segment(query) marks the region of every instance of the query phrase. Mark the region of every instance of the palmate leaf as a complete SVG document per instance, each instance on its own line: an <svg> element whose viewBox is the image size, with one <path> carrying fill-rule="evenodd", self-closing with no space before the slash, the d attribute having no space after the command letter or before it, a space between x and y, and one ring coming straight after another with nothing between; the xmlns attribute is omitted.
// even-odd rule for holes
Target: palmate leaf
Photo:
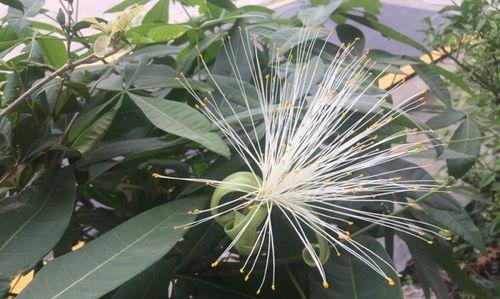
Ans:
<svg viewBox="0 0 500 299"><path fill-rule="evenodd" d="M345 299L350 298L365 299L390 298L392 299L403 298L399 281L383 262L379 261L381 268L385 270L388 275L392 276L395 281L395 286L389 286L387 280L378 274L352 255L346 252L341 252L341 256L334 256L324 265L330 285L328 289L323 288L321 284L322 280L313 270L309 278L309 299ZM392 264L392 262L381 244L374 239L369 237L357 237L356 240L371 250L387 262Z"/></svg>
<svg viewBox="0 0 500 299"><path fill-rule="evenodd" d="M205 198L197 198L177 200L151 209L125 222L97 238L80 249L64 255L47 264L36 276L34 280L17 298L35 298L39 299L52 298L84 299L97 298L111 291L123 283L141 272L165 255L177 242L185 231L181 229L174 230L173 225L181 225L193 220L192 216L187 215L186 211L204 206Z"/></svg>
<svg viewBox="0 0 500 299"><path fill-rule="evenodd" d="M437 192L428 196L419 204L427 214L428 214L435 220L444 225L454 233L462 237L481 251L485 252L485 245L478 228L467 213L454 198L445 192ZM402 159L396 159L396 160L365 170L369 173L377 174L400 169L411 169L392 173L392 176L397 175L409 180L433 180L433 178L425 169L416 167L416 165ZM405 193L405 196L416 199L423 195L422 192L412 192Z"/></svg>
<svg viewBox="0 0 500 299"><path fill-rule="evenodd" d="M74 207L75 201L76 185L72 169L68 167L48 175L43 181L28 188L19 194L3 201L0 208L0 280L7 280L31 267L52 249L64 232L70 220Z"/></svg>
<svg viewBox="0 0 500 299"><path fill-rule="evenodd" d="M37 41L39 47L42 55L46 64L48 64L58 68L64 65L68 60L68 54L65 46L63 40L55 38L49 38L43 37L45 38L38 38Z"/></svg>

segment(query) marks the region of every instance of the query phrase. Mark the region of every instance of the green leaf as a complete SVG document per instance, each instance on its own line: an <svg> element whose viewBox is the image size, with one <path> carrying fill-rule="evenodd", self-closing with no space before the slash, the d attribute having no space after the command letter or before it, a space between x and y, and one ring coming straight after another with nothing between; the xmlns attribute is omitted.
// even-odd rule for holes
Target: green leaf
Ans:
<svg viewBox="0 0 500 299"><path fill-rule="evenodd" d="M324 266L327 278L330 283L330 288L326 289L322 287L322 280L313 270L309 278L309 299L345 298L370 299L403 298L399 281L395 273L391 270L382 261L378 261L380 266L395 282L395 286L390 286L385 278L378 274L350 253L342 251L340 256L331 257L330 259ZM392 264L392 262L384 249L375 239L368 237L357 237L355 240L371 250L386 262Z"/></svg>
<svg viewBox="0 0 500 299"><path fill-rule="evenodd" d="M181 25L169 24L162 25L147 23L131 29L126 32L126 36L130 39L132 43L137 44L148 44L164 42L175 39L180 36L189 29L185 26Z"/></svg>
<svg viewBox="0 0 500 299"><path fill-rule="evenodd" d="M138 4L136 5L141 5L146 3L150 0L125 0L123 1L109 9L104 12L107 13L111 13L120 12L133 5Z"/></svg>
<svg viewBox="0 0 500 299"><path fill-rule="evenodd" d="M334 1L330 1L332 2L327 5L323 6L323 5L305 8L306 9L299 9L298 13L298 17L304 25L308 26L315 27L319 26L328 20L330 16L337 8L343 1L337 0Z"/></svg>
<svg viewBox="0 0 500 299"><path fill-rule="evenodd" d="M295 46L300 42L306 42L303 32L301 34L302 28L292 27L280 29L269 35L269 37L273 43L274 42L280 47L283 54ZM329 30L321 30L318 35L318 39L324 38L329 35ZM306 37L308 41L309 40L314 38L314 34L310 34Z"/></svg>
<svg viewBox="0 0 500 299"><path fill-rule="evenodd" d="M106 133L114 119L116 114L122 103L122 99L119 99L115 105L107 112L103 114L99 117L94 120L85 130L78 135L70 147L80 152L83 156L88 157L91 152L100 141ZM99 109L101 107L96 107Z"/></svg>
<svg viewBox="0 0 500 299"><path fill-rule="evenodd" d="M467 82L464 81L461 77L456 74L445 69L435 64L430 65L442 76L454 84L460 87L465 91L471 95L474 95L474 93L470 88Z"/></svg>
<svg viewBox="0 0 500 299"><path fill-rule="evenodd" d="M415 265L419 281L423 286L431 288L438 299L444 298L448 298L448 289L446 283L441 276L437 263L433 260L432 255L434 248L429 246L427 243L406 234L398 234L406 243L412 255L412 260ZM426 291L424 287L424 292Z"/></svg>
<svg viewBox="0 0 500 299"><path fill-rule="evenodd" d="M430 195L419 204L427 214L450 229L454 233L462 237L480 250L485 252L485 246L482 238L481 233L465 210L460 205L455 199L445 192L438 192ZM435 179L423 168L419 168L414 164L401 159L396 160L371 168L370 172L374 174L388 172L396 173L405 179L410 180L426 180L431 181ZM423 195L422 192L406 192L406 196L411 198L416 199Z"/></svg>
<svg viewBox="0 0 500 299"><path fill-rule="evenodd" d="M237 9L237 8L233 2L229 0L207 0L208 3L211 3L217 6L225 9L229 11L233 11Z"/></svg>
<svg viewBox="0 0 500 299"><path fill-rule="evenodd" d="M229 157L230 153L229 148L218 134L210 131L212 127L211 123L200 113L193 108L185 104L167 100L157 99L137 95L128 93L130 97L134 102L143 112L153 125L164 131L199 143L208 149L225 157Z"/></svg>
<svg viewBox="0 0 500 299"><path fill-rule="evenodd" d="M14 8L23 12L24 11L24 7L22 3L18 0L0 0L0 3L2 3L10 7Z"/></svg>
<svg viewBox="0 0 500 299"><path fill-rule="evenodd" d="M64 255L47 264L36 276L34 280L17 298L21 299L34 298L73 298L86 299L97 298L109 292L155 263L173 247L184 233L182 229L174 230L173 226L187 223L193 220L193 216L188 216L186 211L204 206L205 198L193 198L173 201L151 209L123 223L92 241L80 249Z"/></svg>
<svg viewBox="0 0 500 299"><path fill-rule="evenodd" d="M432 66L423 63L416 65L412 65L412 67L416 72L420 78L424 81L431 91L435 93L438 98L443 102L448 109L452 109L451 96L445 82L441 78L439 74Z"/></svg>
<svg viewBox="0 0 500 299"><path fill-rule="evenodd" d="M150 23L162 23L166 24L168 23L169 13L169 4L170 0L159 0L150 10L145 16L142 22L143 24Z"/></svg>
<svg viewBox="0 0 500 299"><path fill-rule="evenodd" d="M215 81L220 89L224 94L229 101L245 107L245 100L247 101L250 108L256 108L260 107L259 100L256 88L252 85L246 82L237 80L237 79L225 76L213 75ZM243 94L240 90L239 84L241 84L245 92ZM213 82L212 84L215 89L215 85Z"/></svg>
<svg viewBox="0 0 500 299"><path fill-rule="evenodd" d="M6 18L11 27L16 31L18 37L23 37L23 32L29 25L30 27L31 22L30 18L36 16L42 8L44 4L45 0L23 0L22 2L25 9L22 11L10 6L7 12Z"/></svg>
<svg viewBox="0 0 500 299"><path fill-rule="evenodd" d="M453 135L450 142L449 147L453 151L465 154L474 157L478 157L480 152L481 142L480 137L482 136L479 126L469 117L467 117L456 130ZM475 164L475 158L471 159L451 159L447 160L448 173L456 178L459 178L466 174L469 169Z"/></svg>
<svg viewBox="0 0 500 299"><path fill-rule="evenodd" d="M355 27L349 24L342 24L335 27L336 32L339 39L342 43L349 44L354 44L354 49L356 54L360 55L364 48L365 43L365 39L362 31Z"/></svg>
<svg viewBox="0 0 500 299"><path fill-rule="evenodd" d="M74 209L76 194L76 185L72 169L68 167L47 175L44 180L28 188L17 195L4 200L0 206L0 253L0 279L10 279L15 275L19 274L30 268L41 259L52 249L63 234L68 224Z"/></svg>
<svg viewBox="0 0 500 299"><path fill-rule="evenodd" d="M64 43L61 39L53 38L49 38L43 37L45 38L38 38L37 41L39 47L43 58L45 63L53 66L58 68L64 65L68 60L68 55L66 47Z"/></svg>
<svg viewBox="0 0 500 299"><path fill-rule="evenodd" d="M172 251L159 261L123 285L114 292L112 299L132 299L139 298L158 299L168 297L168 288L165 288L165 282L169 280L182 269L189 266L191 262L202 259L206 253L213 249L223 239L225 235L222 229L216 222L212 221L204 225L201 225L189 230L183 238L183 241L178 243Z"/></svg>
<svg viewBox="0 0 500 299"><path fill-rule="evenodd" d="M345 13L340 14L358 23L373 29L379 32L384 36L395 40L413 47L418 50L424 53L428 53L428 50L424 46L407 36L399 32L392 28L377 21L375 17L365 13L365 16L358 16Z"/></svg>
<svg viewBox="0 0 500 299"><path fill-rule="evenodd" d="M439 129L447 127L463 119L466 116L462 112L450 110L448 110L441 114L437 115L426 122L426 123L430 128L435 129Z"/></svg>
<svg viewBox="0 0 500 299"><path fill-rule="evenodd" d="M451 246L448 244L438 243L436 247L432 251L428 251L432 256L435 262L439 264L447 273L449 276L458 286L474 295L477 298L491 299L494 297L489 294L476 282L467 275L456 263L453 258L453 252Z"/></svg>

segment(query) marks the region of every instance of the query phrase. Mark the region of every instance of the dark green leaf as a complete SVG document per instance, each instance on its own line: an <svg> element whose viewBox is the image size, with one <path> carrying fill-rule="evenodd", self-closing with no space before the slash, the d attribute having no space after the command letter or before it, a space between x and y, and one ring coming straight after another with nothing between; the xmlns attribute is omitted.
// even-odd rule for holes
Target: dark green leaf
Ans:
<svg viewBox="0 0 500 299"><path fill-rule="evenodd" d="M166 132L180 136L196 142L217 153L226 157L230 156L229 148L218 134L210 131L212 127L211 123L200 113L191 107L185 104L172 101L141 96L133 94L128 94L134 102L143 112L153 125Z"/></svg>
<svg viewBox="0 0 500 299"><path fill-rule="evenodd" d="M28 188L17 195L3 201L0 207L0 252L0 279L10 279L15 275L23 272L31 267L46 255L55 245L64 232L69 222L74 208L76 195L76 185L72 169L67 167L49 175L42 181Z"/></svg>
<svg viewBox="0 0 500 299"><path fill-rule="evenodd" d="M121 105L122 101L121 98L111 109L97 118L93 121L89 125L85 130L78 135L70 147L80 152L84 156L88 157L93 149L100 141L106 133L114 119L117 112Z"/></svg>
<svg viewBox="0 0 500 299"><path fill-rule="evenodd" d="M347 252L341 252L341 256L333 256L324 266L327 278L330 282L330 288L326 289L322 287L322 282L320 277L312 270L309 281L309 299L341 298L374 299L380 298L381 299L389 298L394 299L399 298L403 298L399 280L394 272L380 260L379 265L395 282L395 286L390 286L385 278L381 276L351 254ZM368 237L354 238L363 245L371 250L381 258L392 265L392 262L384 249L375 239Z"/></svg>
<svg viewBox="0 0 500 299"><path fill-rule="evenodd" d="M438 98L445 104L448 109L451 109L452 105L451 100L451 96L445 82L441 78L439 74L433 67L423 63L416 65L412 65L412 67L423 81L429 86L430 90L435 93Z"/></svg>
<svg viewBox="0 0 500 299"><path fill-rule="evenodd" d="M465 91L471 95L474 95L474 93L470 88L467 82L464 81L460 76L445 69L435 64L430 65L442 76L454 84L460 87Z"/></svg>
<svg viewBox="0 0 500 299"><path fill-rule="evenodd" d="M467 117L456 130L453 135L450 142L449 147L453 151L465 154L476 158L480 153L481 141L480 139L481 135L480 127L469 117ZM469 159L451 159L447 160L448 173L456 178L459 178L466 174L469 169L475 164L475 158L471 158Z"/></svg>
<svg viewBox="0 0 500 299"><path fill-rule="evenodd" d="M458 111L454 111L450 110L449 111L445 111L444 113L437 115L426 122L426 123L430 128L435 129L439 129L447 127L461 120L466 116L462 113Z"/></svg>
<svg viewBox="0 0 500 299"><path fill-rule="evenodd" d="M174 230L172 226L186 224L194 218L187 215L187 211L204 205L205 198L193 198L174 201L151 209L125 222L89 243L82 248L57 258L42 269L31 283L17 298L21 299L32 298L76 298L83 299L98 298L107 293L141 272L165 255L178 241L185 231L181 229Z"/></svg>
<svg viewBox="0 0 500 299"><path fill-rule="evenodd" d="M433 260L432 255L434 248L429 247L429 245L421 240L407 235L402 234L400 235L407 244L412 255L412 259L417 271L418 277L420 282L430 287L438 299L444 299L448 298L448 289L446 283L441 276L437 263Z"/></svg>
<svg viewBox="0 0 500 299"><path fill-rule="evenodd" d="M419 43L407 36L399 32L392 28L377 21L375 17L365 14L365 16L359 16L343 13L342 15L356 22L366 26L375 30L381 33L382 35L395 40L411 46L420 51L424 53L428 53L427 49Z"/></svg>
<svg viewBox="0 0 500 299"><path fill-rule="evenodd" d="M364 48L365 42L364 36L361 30L349 24L342 24L335 27L339 39L342 43L349 44L354 44L355 53L359 55L361 54Z"/></svg>
<svg viewBox="0 0 500 299"><path fill-rule="evenodd" d="M22 3L18 0L0 0L0 3L2 3L6 5L21 11L23 12L24 11L24 7Z"/></svg>

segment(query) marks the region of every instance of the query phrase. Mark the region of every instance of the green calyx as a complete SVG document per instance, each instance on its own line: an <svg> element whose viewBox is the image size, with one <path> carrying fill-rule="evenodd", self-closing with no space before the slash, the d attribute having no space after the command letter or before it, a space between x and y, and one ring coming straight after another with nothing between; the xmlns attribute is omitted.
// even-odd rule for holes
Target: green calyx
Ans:
<svg viewBox="0 0 500 299"><path fill-rule="evenodd" d="M216 217L215 219L231 239L235 240L242 230L244 230L238 239L234 247L241 255L249 255L258 238L258 230L266 218L268 212L266 207L258 206L258 204L248 208L245 214L235 210ZM216 207L220 205L223 197L228 194L239 192L246 192L248 193L256 191L262 184L262 179L249 172L236 172L223 179L219 187L216 188L211 199L210 206L212 209L212 215L216 215L220 212ZM317 243L311 245L311 249L316 251L321 263L325 263L328 259L330 255L330 248L326 239L320 235L316 234ZM305 247L302 252L302 256L306 264L310 266L315 266L315 263L308 250ZM251 200L251 198L244 198L241 200Z"/></svg>
<svg viewBox="0 0 500 299"><path fill-rule="evenodd" d="M236 250L241 254L245 255L249 255L258 237L258 229L267 216L267 211L266 207L256 206L248 209L248 213L244 214L238 211L233 211L217 217L215 219L224 229L226 234L233 240L238 236L240 232L245 229L235 245ZM212 196L211 203L211 209L219 206L222 198L229 193L240 192L253 192L259 188L262 182L260 178L249 172L237 172L225 178L220 186L216 188ZM215 208L211 213L214 215L220 212Z"/></svg>

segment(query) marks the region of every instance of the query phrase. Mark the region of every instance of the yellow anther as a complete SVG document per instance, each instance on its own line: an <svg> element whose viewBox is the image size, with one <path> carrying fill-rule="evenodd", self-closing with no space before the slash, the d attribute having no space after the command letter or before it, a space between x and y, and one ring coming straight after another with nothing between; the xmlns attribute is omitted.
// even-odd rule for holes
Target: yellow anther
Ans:
<svg viewBox="0 0 500 299"><path fill-rule="evenodd" d="M322 284L324 288L329 288L329 283L327 281L323 281L323 282Z"/></svg>
<svg viewBox="0 0 500 299"><path fill-rule="evenodd" d="M179 229L179 226L174 225L173 228L175 230Z"/></svg>
<svg viewBox="0 0 500 299"><path fill-rule="evenodd" d="M194 213L192 211L188 211L187 213L188 215L192 215Z"/></svg>
<svg viewBox="0 0 500 299"><path fill-rule="evenodd" d="M198 213L200 210L196 208L196 209L193 210L194 213Z"/></svg>
<svg viewBox="0 0 500 299"><path fill-rule="evenodd" d="M452 241L452 237L450 236L445 238L447 239L446 240L450 241L451 239Z"/></svg>
<svg viewBox="0 0 500 299"><path fill-rule="evenodd" d="M354 222L350 221L349 221L346 223L350 226L354 224Z"/></svg>
<svg viewBox="0 0 500 299"><path fill-rule="evenodd" d="M394 286L395 285L395 281L393 279L389 278L386 280L388 280L388 284L391 286Z"/></svg>
<svg viewBox="0 0 500 299"><path fill-rule="evenodd" d="M216 261L212 263L211 266L213 268L217 267L218 266L218 262Z"/></svg>
<svg viewBox="0 0 500 299"><path fill-rule="evenodd" d="M244 278L244 281L247 282L250 278L249 274L248 276L247 274Z"/></svg>
<svg viewBox="0 0 500 299"><path fill-rule="evenodd" d="M256 292L256 295L259 295L261 291L259 288Z"/></svg>
<svg viewBox="0 0 500 299"><path fill-rule="evenodd" d="M434 243L433 240L427 240L427 242L430 246L431 245Z"/></svg>
<svg viewBox="0 0 500 299"><path fill-rule="evenodd" d="M345 234L346 236L350 236L351 235L349 231L345 231Z"/></svg>
<svg viewBox="0 0 500 299"><path fill-rule="evenodd" d="M404 276L400 273L399 273L396 275L400 278L402 278Z"/></svg>
<svg viewBox="0 0 500 299"><path fill-rule="evenodd" d="M337 256L341 256L340 252L337 252L336 256L337 254Z"/></svg>
<svg viewBox="0 0 500 299"><path fill-rule="evenodd" d="M423 236L427 235L426 234L425 232L421 231L420 232L419 230L418 235Z"/></svg>
<svg viewBox="0 0 500 299"><path fill-rule="evenodd" d="M407 204L411 207L415 207L418 205L416 203L412 202L411 202Z"/></svg>
<svg viewBox="0 0 500 299"><path fill-rule="evenodd" d="M276 291L276 287L275 284L272 284L271 287L272 290L275 291Z"/></svg>
<svg viewBox="0 0 500 299"><path fill-rule="evenodd" d="M180 81L180 78L179 77L175 77L176 82L177 81Z"/></svg>
<svg viewBox="0 0 500 299"><path fill-rule="evenodd" d="M184 226L183 229L185 231L189 230L189 226Z"/></svg>
<svg viewBox="0 0 500 299"><path fill-rule="evenodd" d="M159 178L160 176L161 175L157 173L153 173L152 176L154 178Z"/></svg>

